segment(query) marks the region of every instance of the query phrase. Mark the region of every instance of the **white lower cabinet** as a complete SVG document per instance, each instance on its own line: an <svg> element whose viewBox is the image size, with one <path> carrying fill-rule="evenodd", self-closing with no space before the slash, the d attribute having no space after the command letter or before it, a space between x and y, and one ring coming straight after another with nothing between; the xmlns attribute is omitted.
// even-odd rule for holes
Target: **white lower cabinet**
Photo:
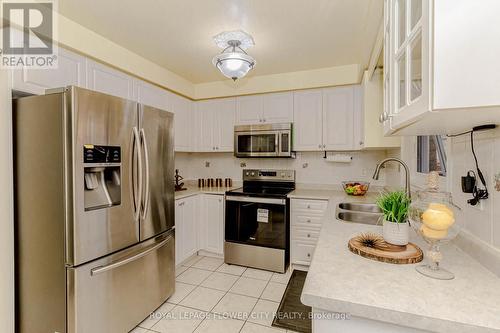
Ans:
<svg viewBox="0 0 500 333"><path fill-rule="evenodd" d="M299 265L309 265L312 259L321 228L322 220L328 205L328 200L291 199L291 263Z"/></svg>
<svg viewBox="0 0 500 333"><path fill-rule="evenodd" d="M200 232L200 249L219 255L223 255L224 231L224 210L225 206L224 195L203 194L200 196L201 200L201 209L199 230Z"/></svg>
<svg viewBox="0 0 500 333"><path fill-rule="evenodd" d="M200 194L189 197L175 200L175 226L176 230L175 255L175 264L178 265L200 250L208 252L219 256L223 255L224 229L224 194Z"/></svg>
<svg viewBox="0 0 500 333"><path fill-rule="evenodd" d="M198 242L198 226L197 224L199 211L198 196L186 197L188 198L179 199L175 201L175 224L176 228L175 257L175 264L178 265L197 252L199 247Z"/></svg>

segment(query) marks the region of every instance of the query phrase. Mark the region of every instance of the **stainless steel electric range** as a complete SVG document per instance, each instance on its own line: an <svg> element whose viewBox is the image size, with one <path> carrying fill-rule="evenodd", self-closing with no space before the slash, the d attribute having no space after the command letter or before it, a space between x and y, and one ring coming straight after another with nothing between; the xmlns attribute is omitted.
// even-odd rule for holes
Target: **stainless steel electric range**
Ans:
<svg viewBox="0 0 500 333"><path fill-rule="evenodd" d="M243 187L238 189L226 192L225 233L224 254L225 263L245 266L284 273L289 263L290 235L290 204L287 195L295 189L295 170L243 170Z"/></svg>

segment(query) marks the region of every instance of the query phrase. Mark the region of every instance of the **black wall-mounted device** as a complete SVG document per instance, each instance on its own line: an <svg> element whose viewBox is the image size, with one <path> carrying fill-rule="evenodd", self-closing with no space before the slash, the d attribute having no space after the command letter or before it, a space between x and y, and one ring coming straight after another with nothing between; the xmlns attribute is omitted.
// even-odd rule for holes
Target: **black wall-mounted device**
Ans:
<svg viewBox="0 0 500 333"><path fill-rule="evenodd" d="M480 169L474 147L474 133L478 131L488 130L497 128L495 124L485 124L487 125L474 126L472 130L454 135L447 135L450 137L454 137L466 134L470 134L471 145L471 149L474 159L476 168L476 172L483 188L479 188L475 173L473 171L469 170L466 176L462 177L462 191L465 193L472 193L473 197L467 201L470 205L474 206L478 204L480 200L488 199L489 194L488 191L486 181ZM473 176L470 176L472 172Z"/></svg>
<svg viewBox="0 0 500 333"><path fill-rule="evenodd" d="M466 176L462 176L461 178L461 182L462 190L464 193L473 193L476 185L476 176L474 172L475 171L469 170Z"/></svg>

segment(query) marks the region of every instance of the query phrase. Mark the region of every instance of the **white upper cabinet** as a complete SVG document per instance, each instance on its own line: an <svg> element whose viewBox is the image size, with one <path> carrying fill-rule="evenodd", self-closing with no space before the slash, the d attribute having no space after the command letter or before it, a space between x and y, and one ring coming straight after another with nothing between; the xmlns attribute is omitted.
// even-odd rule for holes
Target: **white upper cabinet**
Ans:
<svg viewBox="0 0 500 333"><path fill-rule="evenodd" d="M84 57L59 47L58 62L58 68L42 70L38 69L29 69L25 68L12 71L13 89L28 93L41 95L45 93L45 90L73 85L81 87L86 87L86 60Z"/></svg>
<svg viewBox="0 0 500 333"><path fill-rule="evenodd" d="M141 80L134 79L133 81L134 95L133 99L140 103L157 108L167 111L172 111L168 109L170 104L169 101L170 97L168 91Z"/></svg>
<svg viewBox="0 0 500 333"><path fill-rule="evenodd" d="M174 113L175 147L175 151L184 152L194 151L193 150L194 141L193 136L195 134L194 125L193 106L193 102L181 96L170 93L169 98L170 103L169 110Z"/></svg>
<svg viewBox="0 0 500 333"><path fill-rule="evenodd" d="M363 148L359 143L360 139L355 143L355 138L361 138L362 117L360 115L362 104L362 97L359 86L350 86L346 87L340 87L299 91L294 93L294 151L301 151L347 150L355 150Z"/></svg>
<svg viewBox="0 0 500 333"><path fill-rule="evenodd" d="M341 87L339 88L331 88L323 90L323 148L326 150L349 150L354 148L354 91L353 87Z"/></svg>
<svg viewBox="0 0 500 333"><path fill-rule="evenodd" d="M293 134L294 138L293 140L294 144L293 149L296 151L317 151L323 149L323 138L322 134L323 120L323 97L321 89L315 90L307 90L294 92L294 105L293 109L294 115Z"/></svg>
<svg viewBox="0 0 500 333"><path fill-rule="evenodd" d="M273 93L258 95L236 97L236 123L239 125L253 125L261 123L280 123L293 122L293 92L285 92L281 93Z"/></svg>
<svg viewBox="0 0 500 333"><path fill-rule="evenodd" d="M196 102L196 109L195 113L197 137L197 142L195 150L201 152L233 152L233 139L235 116L235 98L223 98L221 99L215 99Z"/></svg>
<svg viewBox="0 0 500 333"><path fill-rule="evenodd" d="M485 123L500 122L500 95L498 91L500 72L500 63L495 55L500 54L500 26L494 13L500 12L500 0L483 0L479 6L476 1L462 0L385 0L385 42L384 65L385 115L382 119L386 132L404 135L457 133Z"/></svg>
<svg viewBox="0 0 500 333"><path fill-rule="evenodd" d="M96 91L123 98L131 100L134 100L133 85L133 78L130 76L118 70L116 70L104 65L88 59L87 62L87 88Z"/></svg>
<svg viewBox="0 0 500 333"><path fill-rule="evenodd" d="M200 152L215 152L215 147L213 133L213 128L215 125L215 111L214 100L206 100L202 101L195 102L195 116L196 140L195 151Z"/></svg>
<svg viewBox="0 0 500 333"><path fill-rule="evenodd" d="M258 124L263 122L263 101L261 95L254 95L250 96L242 96L236 98L236 123L239 125L249 125Z"/></svg>
<svg viewBox="0 0 500 333"><path fill-rule="evenodd" d="M284 92L282 93L274 93L266 94L262 95L263 103L263 114L262 118L264 123L282 123L293 122L293 92Z"/></svg>
<svg viewBox="0 0 500 333"><path fill-rule="evenodd" d="M236 103L234 98L225 98L216 100L217 109L216 112L216 122L215 131L214 135L216 138L215 142L217 151L226 152L234 152L234 136L235 114Z"/></svg>

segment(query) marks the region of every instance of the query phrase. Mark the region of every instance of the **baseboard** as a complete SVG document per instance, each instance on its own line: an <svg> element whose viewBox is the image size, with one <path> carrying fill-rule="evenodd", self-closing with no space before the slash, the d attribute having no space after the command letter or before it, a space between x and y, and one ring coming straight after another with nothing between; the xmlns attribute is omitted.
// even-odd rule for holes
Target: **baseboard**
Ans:
<svg viewBox="0 0 500 333"><path fill-rule="evenodd" d="M210 257L223 259L224 258L223 254L214 253L209 251L203 250L199 250L198 253L199 256L205 256Z"/></svg>

